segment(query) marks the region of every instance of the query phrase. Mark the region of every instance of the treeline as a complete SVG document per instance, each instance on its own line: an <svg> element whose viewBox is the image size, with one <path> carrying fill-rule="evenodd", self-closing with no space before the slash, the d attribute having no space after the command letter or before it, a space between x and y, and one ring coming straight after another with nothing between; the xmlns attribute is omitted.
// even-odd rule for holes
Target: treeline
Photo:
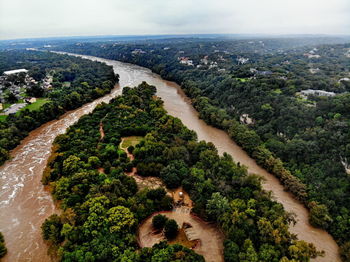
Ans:
<svg viewBox="0 0 350 262"><path fill-rule="evenodd" d="M43 177L43 183L51 185L54 198L59 201L63 211L61 215L54 215L47 219L42 227L44 239L49 240L60 261L204 261L202 257L179 245L169 246L164 242L151 248L138 248L136 234L138 224L155 211L168 210L172 208L172 199L167 196L164 189L148 189L138 190L135 180L123 173L136 166L140 175L161 177L168 188L184 187L194 201L194 211L203 218L218 223L225 235L224 261L308 261L319 254L313 245L299 240L288 231L289 224L294 222L293 217L285 212L282 205L271 200L269 193L263 191L258 176L248 175L245 168L234 163L229 155L220 156L212 143L198 142L195 132L188 130L179 119L169 116L162 106L163 102L155 96L156 88L143 83L133 89L126 87L123 91L123 95L112 100L110 104L101 104L90 114L83 117L64 134L56 138L53 152ZM135 135L145 137L133 149L135 160L131 162L119 147L122 137ZM99 130L101 122L105 135L102 140Z"/></svg>
<svg viewBox="0 0 350 262"><path fill-rule="evenodd" d="M344 167L349 168L350 156L350 123L349 106L350 102L348 74L350 44L334 45L306 46L289 50L283 48L283 41L279 44L275 40L271 42L261 41L204 41L191 39L174 42L157 43L150 41L146 43L110 44L100 44L86 43L78 46L70 45L61 48L67 51L98 56L133 63L150 68L166 79L176 81L192 99L202 118L208 123L226 130L234 140L256 159L259 164L278 177L285 186L290 191L310 209L310 222L329 231L341 246L341 253L344 261L350 261L350 178ZM335 97L299 96L298 92L307 89L317 89L335 92ZM187 57L192 60L195 66L187 66L179 63L179 57ZM237 60L242 57L250 59L243 64ZM244 123L244 115L251 119L249 124ZM208 64L203 63L205 56ZM141 49L141 53L133 52ZM211 62L216 64L210 68Z"/></svg>
<svg viewBox="0 0 350 262"><path fill-rule="evenodd" d="M104 64L73 57L45 52L25 51L4 51L0 53L0 72L6 70L15 69L20 66L29 70L29 75L40 81L49 73L53 75L52 89L43 91L43 95L51 100L36 111L23 110L16 114L12 114L7 117L5 121L0 121L0 165L9 158L9 151L18 145L23 138L32 130L49 121L57 118L65 112L79 107L85 103L89 102L110 92L118 78L114 73L112 68Z"/></svg>

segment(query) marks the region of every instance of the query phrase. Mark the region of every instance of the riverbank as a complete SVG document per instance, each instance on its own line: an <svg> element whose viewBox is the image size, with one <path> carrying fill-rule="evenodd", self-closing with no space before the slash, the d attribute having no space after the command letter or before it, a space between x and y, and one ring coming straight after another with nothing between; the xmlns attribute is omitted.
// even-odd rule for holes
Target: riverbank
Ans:
<svg viewBox="0 0 350 262"><path fill-rule="evenodd" d="M91 112L96 106L102 102L108 103L114 97L121 94L121 88L117 84L114 89L107 95L83 106L75 110L67 112L58 119L49 122L29 133L27 137L23 139L20 145L10 152L11 159L7 161L0 168L0 183L2 187L0 194L0 215L1 231L3 232L8 250L8 254L1 261L8 262L37 261L51 261L47 254L47 247L42 239L41 232L41 225L45 219L52 214L58 212L58 210L53 202L50 192L46 190L41 181L43 172L46 166L46 163L51 153L51 145L57 135L64 133L66 129L77 121L82 116Z"/></svg>

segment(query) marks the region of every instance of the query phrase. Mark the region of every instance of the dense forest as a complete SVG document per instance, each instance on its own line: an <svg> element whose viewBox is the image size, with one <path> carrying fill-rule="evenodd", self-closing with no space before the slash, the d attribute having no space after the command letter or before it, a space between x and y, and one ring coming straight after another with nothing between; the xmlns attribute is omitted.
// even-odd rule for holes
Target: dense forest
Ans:
<svg viewBox="0 0 350 262"><path fill-rule="evenodd" d="M62 115L65 111L74 109L82 105L106 94L113 88L116 81L118 81L118 76L114 74L113 69L107 65L78 58L46 52L16 50L18 51L0 51L0 74L7 70L22 68L29 70L27 74L39 83L27 89L27 93L32 90L36 97L45 97L49 101L36 110L25 109L15 114L10 114L6 119L0 122L0 165L9 158L9 151L19 144L22 139L32 130L38 127L44 123L54 119ZM40 86L41 81L48 75L52 76L52 81L50 89L45 89Z"/></svg>
<svg viewBox="0 0 350 262"><path fill-rule="evenodd" d="M216 40L177 39L169 41L149 41L130 43L78 43L54 48L77 53L91 55L133 63L147 67L158 73L164 78L178 82L190 98L203 119L210 124L223 129L266 169L278 177L285 186L291 192L310 209L310 222L329 231L340 244L342 257L346 261L350 261L350 164L350 109L350 78L350 44L326 45L317 45L310 41L307 46L288 43L288 39Z"/></svg>
<svg viewBox="0 0 350 262"><path fill-rule="evenodd" d="M64 134L57 137L53 146L53 151L43 176L43 183L50 185L54 199L58 201L63 211L60 215L53 215L46 220L42 226L43 237L51 244L51 254L56 254L60 261L204 261L202 257L191 250L179 245L168 245L165 241L151 248L140 249L137 244L136 232L139 223L153 212L172 209L172 200L163 188L139 190L134 178L128 176L124 173L136 167L140 175L160 177L168 188L175 188L181 186L189 193L195 204L194 212L206 220L216 222L225 233L224 252L225 261L307 261L320 254L313 245L299 240L288 231L288 224L295 222L292 216L284 211L282 205L272 200L269 193L262 190L260 180L257 176L248 174L245 168L235 163L229 155L219 156L213 144L202 141L198 142L196 133L186 128L180 120L166 114L161 100L155 96L156 88L145 83L134 88L124 87L122 96L117 97L108 104L101 104L91 113L83 117ZM140 143L127 149L133 152L135 158L132 162L120 148L121 139L128 136L139 136L143 137ZM103 137L100 129L103 125Z"/></svg>

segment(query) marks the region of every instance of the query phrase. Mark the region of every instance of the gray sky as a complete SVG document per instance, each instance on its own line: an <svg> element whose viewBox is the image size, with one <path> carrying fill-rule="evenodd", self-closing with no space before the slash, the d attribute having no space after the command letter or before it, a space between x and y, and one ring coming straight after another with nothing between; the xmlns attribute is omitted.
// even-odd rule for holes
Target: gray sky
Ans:
<svg viewBox="0 0 350 262"><path fill-rule="evenodd" d="M0 0L0 39L36 37L84 35L173 34L204 33L291 34L350 34L350 0Z"/></svg>

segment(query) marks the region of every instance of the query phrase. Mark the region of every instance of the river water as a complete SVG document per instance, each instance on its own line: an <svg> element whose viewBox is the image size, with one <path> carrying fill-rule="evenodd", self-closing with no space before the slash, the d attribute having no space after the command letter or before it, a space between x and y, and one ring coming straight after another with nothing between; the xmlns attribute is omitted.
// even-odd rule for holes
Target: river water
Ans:
<svg viewBox="0 0 350 262"><path fill-rule="evenodd" d="M4 234L9 253L4 260L9 262L22 261L50 261L46 254L47 248L41 239L40 226L46 217L57 211L54 205L49 192L45 190L40 181L50 150L52 142L57 135L62 133L83 115L92 111L95 106L102 101L107 102L113 97L121 93L121 89L118 85L110 94L78 109L67 113L58 120L52 121L35 130L11 153L12 159L6 162L0 169L0 184L2 188L0 192L0 229ZM235 161L247 166L249 172L258 174L266 179L263 185L264 189L272 191L275 199L282 204L286 211L296 213L298 222L289 229L303 240L314 243L317 248L326 252L326 257L314 259L316 261L333 262L340 261L337 244L327 232L313 227L308 223L308 211L304 206L294 199L292 195L284 191L283 187L275 177L260 167L237 145L233 142L225 132L216 128L209 126L203 121L198 118L198 113L192 106L189 100L177 84L164 80L158 75L143 67L111 60L87 56L80 56L84 58L103 62L114 67L114 71L120 75L120 86L135 86L144 81L157 87L157 95L163 99L165 108L170 115L180 118L187 127L197 132L199 140L206 140L214 143L221 155L224 151L231 154Z"/></svg>

